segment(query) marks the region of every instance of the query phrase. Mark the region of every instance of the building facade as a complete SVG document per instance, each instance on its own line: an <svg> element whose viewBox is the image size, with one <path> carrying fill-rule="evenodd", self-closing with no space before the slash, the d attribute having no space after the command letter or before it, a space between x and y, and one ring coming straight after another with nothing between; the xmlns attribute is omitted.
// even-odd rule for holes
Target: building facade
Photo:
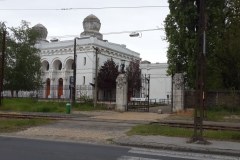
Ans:
<svg viewBox="0 0 240 160"><path fill-rule="evenodd" d="M79 35L81 36L70 40L60 41L56 39L52 39L50 42L46 40L48 33L47 28L41 24L37 24L32 28L41 33L36 46L40 50L40 54L42 67L41 66L42 76L43 88L38 91L29 92L27 91L19 91L19 97L39 96L39 98L70 99L71 95L70 85L73 77L74 61L74 48L76 48L76 91L76 99L86 98L89 99L93 99L94 91L93 85L95 82L96 72L96 54L98 59L98 70L108 59L112 59L119 67L124 60L126 69L130 61L137 60L141 60L140 54L129 49L124 45L108 42L107 40L103 40L103 36L100 32L101 22L95 15L88 15L83 21L83 25L84 31ZM147 99L148 95L151 102L156 102L167 101L171 104L172 86L172 81L171 76L168 76L166 72L168 65L165 63L151 63L147 61L141 61L140 65L143 85L142 84L141 91L136 96ZM12 91L4 91L2 95L6 97L15 96ZM104 93L103 91L99 91L98 96L100 100L109 95ZM149 79L149 87L145 80ZM99 50L98 55L96 52L96 48Z"/></svg>
<svg viewBox="0 0 240 160"><path fill-rule="evenodd" d="M103 35L99 32L101 24L99 19L95 15L90 15L84 19L83 24L84 32L80 33L80 38L76 38L76 98L87 97L91 99L93 98L93 87L89 84L94 84L96 65L96 47L99 51L97 55L98 57L98 67L100 68L107 60L112 58L115 63L120 66L121 61L125 61L126 66L133 60L140 60L140 54L129 49L125 45L121 45L103 40ZM42 79L44 83L44 87L38 96L42 98L59 98L68 99L71 95L69 88L71 77L73 76L74 48L74 40L61 41L55 40L49 42L46 40L47 34L47 29L43 25L39 24L33 27L34 28L42 33L37 45L36 46L42 51L40 52L42 67Z"/></svg>
<svg viewBox="0 0 240 160"><path fill-rule="evenodd" d="M167 71L168 65L167 63L151 63L147 61L142 61L140 66L141 72L143 76L149 78L149 89L150 93L149 94L149 98L152 103L160 103L169 104L171 103L172 89L171 91L172 85L172 80L171 76L167 75ZM144 93L147 91L141 91Z"/></svg>

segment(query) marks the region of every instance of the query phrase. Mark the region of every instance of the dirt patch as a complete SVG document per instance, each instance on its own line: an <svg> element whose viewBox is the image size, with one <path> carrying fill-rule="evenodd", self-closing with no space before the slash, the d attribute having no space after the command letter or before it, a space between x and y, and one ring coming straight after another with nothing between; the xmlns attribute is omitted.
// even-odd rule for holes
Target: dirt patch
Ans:
<svg viewBox="0 0 240 160"><path fill-rule="evenodd" d="M93 118L99 119L103 119L120 120L124 120L129 121L127 120L144 121L150 122L154 121L157 121L161 119L163 119L169 116L169 114L165 114L149 113L145 113L145 112L143 113L139 112L141 113L135 112L125 112L121 113L116 113L109 115L105 116L107 115L100 115L92 117Z"/></svg>
<svg viewBox="0 0 240 160"><path fill-rule="evenodd" d="M193 120L194 112L194 110L193 109L189 109L184 111L183 111L171 114L171 115L166 118L166 119L171 120Z"/></svg>
<svg viewBox="0 0 240 160"><path fill-rule="evenodd" d="M129 121L133 120L138 121L144 121L148 122L153 121L157 121L163 119L164 119L170 115L168 114L162 114L146 112L124 112L106 111L97 111L95 112L81 112L81 114L83 114L95 119L99 119L114 120L118 120Z"/></svg>

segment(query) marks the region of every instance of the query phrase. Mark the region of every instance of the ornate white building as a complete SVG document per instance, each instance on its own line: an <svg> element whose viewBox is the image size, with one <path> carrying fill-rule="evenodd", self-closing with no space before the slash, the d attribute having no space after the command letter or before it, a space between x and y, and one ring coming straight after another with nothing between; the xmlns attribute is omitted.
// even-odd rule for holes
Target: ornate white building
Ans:
<svg viewBox="0 0 240 160"><path fill-rule="evenodd" d="M131 60L140 60L140 54L129 49L125 47L127 46L108 42L109 41L103 40L103 35L99 32L101 25L100 21L95 15L89 15L84 19L83 24L84 32L80 33L80 38L76 38L76 98L80 98L82 96L86 96L89 98L93 98L93 91L92 87L90 83L94 84L95 73L96 55L96 50L93 48L98 48L100 52L99 51L98 57L99 61L98 66L102 66L104 62L108 59L112 58L116 64L120 65L124 59L125 63L126 67ZM33 28L39 31L42 35L39 39L37 46L41 51L40 53L42 66L42 79L44 83L45 81L45 86L39 96L42 98L69 98L70 96L69 86L70 82L70 77L73 76L74 48L74 40L70 40L62 41L54 40L50 42L46 41L47 35L47 30L42 24L36 24Z"/></svg>
<svg viewBox="0 0 240 160"><path fill-rule="evenodd" d="M70 77L73 77L74 47L74 40L76 40L76 99L83 97L92 99L94 91L91 84L94 84L96 65L96 48L99 48L98 58L99 62L98 65L99 69L107 60L112 58L116 64L120 66L121 61L125 61L126 68L131 60L140 60L140 54L129 49L124 45L109 42L103 39L103 35L99 32L101 25L100 21L95 15L89 15L84 19L83 24L84 32L80 33L80 37L72 40L60 41L56 39L51 40L50 42L46 40L48 32L44 26L40 24L35 25L33 28L41 33L38 43L36 47L40 49L40 53L42 66L42 80L44 83L44 88L37 94L41 98L53 98L70 99ZM152 64L147 61L142 61L140 65L141 71L143 76L150 77L149 96L150 100L158 102L162 99L166 99L171 100L171 77L167 75L166 71L168 66L166 63L156 63ZM146 87L143 85L140 97L146 97ZM109 95L102 92L100 92L99 99L109 98Z"/></svg>

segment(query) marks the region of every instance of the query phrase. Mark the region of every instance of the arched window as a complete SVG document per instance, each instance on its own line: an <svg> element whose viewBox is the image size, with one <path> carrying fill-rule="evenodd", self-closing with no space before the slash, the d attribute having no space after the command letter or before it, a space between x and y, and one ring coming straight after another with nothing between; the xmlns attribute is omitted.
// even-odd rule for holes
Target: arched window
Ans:
<svg viewBox="0 0 240 160"><path fill-rule="evenodd" d="M56 70L62 70L62 62L59 60L55 60L53 64L53 69Z"/></svg>
<svg viewBox="0 0 240 160"><path fill-rule="evenodd" d="M48 62L46 69L48 72L49 68L49 64Z"/></svg>
<svg viewBox="0 0 240 160"><path fill-rule="evenodd" d="M71 68L73 71L74 69L74 63L72 63Z"/></svg>
<svg viewBox="0 0 240 160"><path fill-rule="evenodd" d="M62 68L62 63L60 63L58 67L58 70L61 70Z"/></svg>
<svg viewBox="0 0 240 160"><path fill-rule="evenodd" d="M50 79L48 77L46 80L46 91L45 98L49 98L48 97L50 94Z"/></svg>
<svg viewBox="0 0 240 160"><path fill-rule="evenodd" d="M68 70L73 70L73 59L68 59L65 64L65 69Z"/></svg>
<svg viewBox="0 0 240 160"><path fill-rule="evenodd" d="M48 71L49 69L49 65L48 60L47 62L46 60L42 62L42 71Z"/></svg>
<svg viewBox="0 0 240 160"><path fill-rule="evenodd" d="M61 77L58 81L58 98L62 98L61 97L63 94L63 80Z"/></svg>

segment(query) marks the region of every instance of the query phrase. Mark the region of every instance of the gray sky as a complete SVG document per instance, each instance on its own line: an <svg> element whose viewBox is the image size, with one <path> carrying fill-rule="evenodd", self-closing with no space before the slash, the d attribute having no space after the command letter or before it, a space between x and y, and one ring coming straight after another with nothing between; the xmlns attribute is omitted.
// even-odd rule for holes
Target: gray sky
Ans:
<svg viewBox="0 0 240 160"><path fill-rule="evenodd" d="M71 8L114 7L150 6L168 6L167 0L51 0L43 0L39 1L31 0L0 0L0 21L5 21L7 26L19 26L22 19L30 22L30 26L33 26L38 23L43 24L48 30L48 39L55 37L60 36L60 40L73 39L74 36L64 38L61 36L70 35L79 36L83 30L82 23L85 17L91 14L93 14L99 18L101 22L101 27L100 32L103 33L129 31L144 30L162 28L164 27L164 20L169 11L168 7L148 8L135 9L131 8L127 9L84 9L62 10L2 10L5 9L52 9ZM167 62L166 52L168 45L164 38L165 38L165 34L164 30L156 30L154 31L149 31L141 32L141 38L135 37L129 37L129 33L104 35L103 39L107 40L114 43L125 44L128 48L141 54L142 60L147 60L153 63L158 62Z"/></svg>

